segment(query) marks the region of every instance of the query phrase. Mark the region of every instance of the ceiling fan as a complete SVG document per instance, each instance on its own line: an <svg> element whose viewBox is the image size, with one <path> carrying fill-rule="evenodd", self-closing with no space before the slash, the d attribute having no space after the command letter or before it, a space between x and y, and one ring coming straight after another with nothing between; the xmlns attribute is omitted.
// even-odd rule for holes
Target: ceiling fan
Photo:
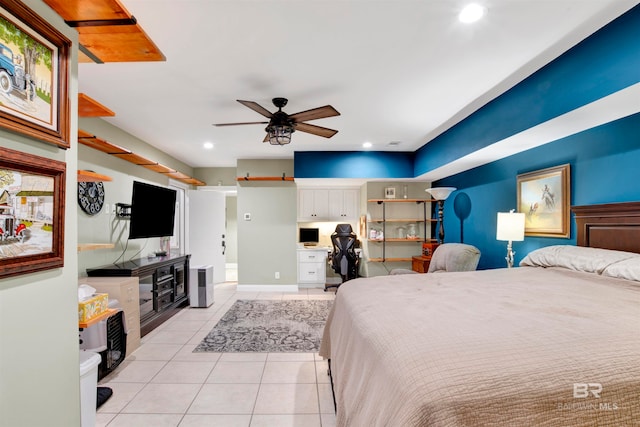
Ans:
<svg viewBox="0 0 640 427"><path fill-rule="evenodd" d="M270 119L270 121L214 124L214 126L227 126L257 124L267 124L265 131L268 133L262 142L268 142L273 145L285 145L291 142L291 135L295 130L328 138L330 138L339 131L307 123L305 121L337 116L341 115L336 109L329 105L300 112L290 115L281 110L288 103L287 98L272 98L273 103L279 110L272 113L257 103L252 101L237 100L238 102L264 116Z"/></svg>

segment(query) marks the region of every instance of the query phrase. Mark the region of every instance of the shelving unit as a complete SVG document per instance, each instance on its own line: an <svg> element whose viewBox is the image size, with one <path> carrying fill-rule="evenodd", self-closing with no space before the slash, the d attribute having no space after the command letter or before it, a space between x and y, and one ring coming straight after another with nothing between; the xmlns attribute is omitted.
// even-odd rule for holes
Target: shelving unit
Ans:
<svg viewBox="0 0 640 427"><path fill-rule="evenodd" d="M99 174L92 171L84 170L77 170L78 178L78 182L95 182L112 181L112 178L106 175Z"/></svg>
<svg viewBox="0 0 640 427"><path fill-rule="evenodd" d="M371 218L370 223L382 224L383 239L367 239L368 242L377 243L381 245L382 256L369 258L368 262L412 262L412 256L392 257L387 257L387 243L396 243L413 242L420 243L433 241L433 239L427 237L427 224L437 221L427 215L427 204L432 202L432 199L369 199L367 203L374 203L382 206L382 217ZM395 217L387 218L387 205L406 204L408 203L422 205L422 217ZM406 224L415 223L422 226L418 231L421 237L409 237L405 238L389 237L387 223L402 224ZM418 249L415 253L419 254L422 249Z"/></svg>
<svg viewBox="0 0 640 427"><path fill-rule="evenodd" d="M109 249L114 248L115 244L111 243L86 243L84 244L78 244L77 247L77 251L79 252L92 250L103 249Z"/></svg>

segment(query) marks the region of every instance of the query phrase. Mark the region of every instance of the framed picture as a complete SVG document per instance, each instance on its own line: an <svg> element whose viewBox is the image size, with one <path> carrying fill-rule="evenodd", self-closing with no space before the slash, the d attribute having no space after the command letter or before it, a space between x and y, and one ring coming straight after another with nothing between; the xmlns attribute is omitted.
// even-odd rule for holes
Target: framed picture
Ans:
<svg viewBox="0 0 640 427"><path fill-rule="evenodd" d="M565 238L570 238L570 228L569 224L570 214L570 164L559 166L518 175L517 180L517 201L518 211L525 214L525 236L541 236Z"/></svg>
<svg viewBox="0 0 640 427"><path fill-rule="evenodd" d="M385 198L388 199L395 199L396 197L396 191L395 187L386 187L385 190Z"/></svg>
<svg viewBox="0 0 640 427"><path fill-rule="evenodd" d="M68 66L71 42L47 22L17 0L0 0L0 127L65 148L70 147L68 85Z"/></svg>
<svg viewBox="0 0 640 427"><path fill-rule="evenodd" d="M64 204L66 169L65 163L0 147L0 278L49 269L62 267L64 251Z"/></svg>

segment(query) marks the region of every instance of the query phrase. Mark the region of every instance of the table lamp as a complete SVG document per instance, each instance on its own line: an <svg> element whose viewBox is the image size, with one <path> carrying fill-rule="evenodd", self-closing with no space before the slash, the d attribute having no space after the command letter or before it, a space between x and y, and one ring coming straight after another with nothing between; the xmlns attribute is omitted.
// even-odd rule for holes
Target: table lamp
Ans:
<svg viewBox="0 0 640 427"><path fill-rule="evenodd" d="M512 241L524 241L525 219L525 213L515 213L512 208L509 212L498 212L497 217L497 226L496 239L502 241L508 241L507 250L507 255L505 258L508 268L513 267L515 253L512 249Z"/></svg>
<svg viewBox="0 0 640 427"><path fill-rule="evenodd" d="M443 219L443 210L444 202L452 192L457 189L454 187L435 187L433 188L425 189L438 203L438 218L439 224L438 243L443 243L445 234L444 232Z"/></svg>

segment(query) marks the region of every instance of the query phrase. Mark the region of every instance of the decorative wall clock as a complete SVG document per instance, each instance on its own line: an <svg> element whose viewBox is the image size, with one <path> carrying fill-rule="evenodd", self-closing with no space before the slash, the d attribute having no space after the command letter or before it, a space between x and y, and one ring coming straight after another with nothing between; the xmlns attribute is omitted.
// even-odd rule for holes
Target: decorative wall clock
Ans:
<svg viewBox="0 0 640 427"><path fill-rule="evenodd" d="M104 204L105 194L103 182L78 182L78 202L82 210L89 215L94 215L100 212Z"/></svg>

